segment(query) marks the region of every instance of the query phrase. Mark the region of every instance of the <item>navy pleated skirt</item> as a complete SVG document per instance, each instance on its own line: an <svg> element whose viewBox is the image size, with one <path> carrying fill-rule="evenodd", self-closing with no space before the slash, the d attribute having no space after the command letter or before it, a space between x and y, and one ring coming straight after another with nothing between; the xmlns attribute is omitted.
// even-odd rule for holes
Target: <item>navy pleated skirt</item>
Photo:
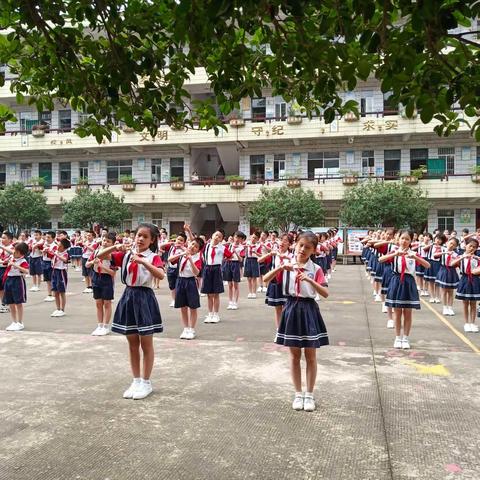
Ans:
<svg viewBox="0 0 480 480"><path fill-rule="evenodd" d="M480 277L475 275L470 276L463 274L460 279L459 284L457 289L456 298L461 300L470 301L480 301Z"/></svg>
<svg viewBox="0 0 480 480"><path fill-rule="evenodd" d="M241 266L239 261L226 261L223 270L223 280L229 282L240 282L241 278L240 271Z"/></svg>
<svg viewBox="0 0 480 480"><path fill-rule="evenodd" d="M424 277L425 271L426 270L424 266L419 264L416 264L415 270L416 276L420 277Z"/></svg>
<svg viewBox="0 0 480 480"><path fill-rule="evenodd" d="M176 283L175 296L175 308L187 307L192 309L196 309L200 308L200 301L199 294L195 277L191 277L187 278L178 276Z"/></svg>
<svg viewBox="0 0 480 480"><path fill-rule="evenodd" d="M112 324L112 331L118 333L126 335L132 334L145 335L151 335L155 333L159 333L163 331L163 327L158 302L152 289L148 287L131 287L127 286L116 308Z"/></svg>
<svg viewBox="0 0 480 480"><path fill-rule="evenodd" d="M202 285L201 292L205 294L216 294L224 292L223 282L221 269L221 265L205 265L203 271L203 280Z"/></svg>
<svg viewBox="0 0 480 480"><path fill-rule="evenodd" d="M283 309L278 331L276 336L275 343L289 347L308 348L317 348L329 344L328 336L325 324L320 313L319 307L317 303L314 299L310 298L288 297L284 310Z"/></svg>
<svg viewBox="0 0 480 480"><path fill-rule="evenodd" d="M378 260L377 264L374 277L374 281L377 282L381 282L382 280L385 267L385 263L380 263Z"/></svg>
<svg viewBox="0 0 480 480"><path fill-rule="evenodd" d="M386 295L393 275L392 264L390 263L386 263L384 268L381 285L381 293L382 295Z"/></svg>
<svg viewBox="0 0 480 480"><path fill-rule="evenodd" d="M260 271L258 261L258 259L254 257L248 257L245 259L244 274L245 277L256 278L260 277Z"/></svg>
<svg viewBox="0 0 480 480"><path fill-rule="evenodd" d="M405 273L402 283L400 274L393 273L387 293L385 304L387 307L396 308L403 308L420 309L420 303L419 296L414 276Z"/></svg>
<svg viewBox="0 0 480 480"><path fill-rule="evenodd" d="M282 284L271 281L268 286L266 294L265 303L269 306L273 306L273 307L285 305L288 299L283 295L282 288Z"/></svg>
<svg viewBox="0 0 480 480"><path fill-rule="evenodd" d="M455 268L441 265L438 273L436 278L436 282L440 287L450 289L456 289L459 283L459 277L457 272Z"/></svg>
<svg viewBox="0 0 480 480"><path fill-rule="evenodd" d="M426 280L430 282L435 282L440 268L440 263L439 261L431 260L431 259L427 261L430 263L430 267L425 269L424 278Z"/></svg>

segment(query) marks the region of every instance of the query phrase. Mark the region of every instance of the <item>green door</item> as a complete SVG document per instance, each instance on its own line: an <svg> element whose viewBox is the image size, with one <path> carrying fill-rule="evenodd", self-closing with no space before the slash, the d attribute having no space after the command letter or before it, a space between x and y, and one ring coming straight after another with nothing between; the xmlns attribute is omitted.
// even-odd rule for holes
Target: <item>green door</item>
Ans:
<svg viewBox="0 0 480 480"><path fill-rule="evenodd" d="M45 188L51 188L52 184L52 163L48 162L49 163L39 163L39 177L40 177L44 178L45 182Z"/></svg>
<svg viewBox="0 0 480 480"><path fill-rule="evenodd" d="M441 177L445 176L446 172L446 160L444 159L438 158L435 158L431 159L427 159L427 171L428 177Z"/></svg>

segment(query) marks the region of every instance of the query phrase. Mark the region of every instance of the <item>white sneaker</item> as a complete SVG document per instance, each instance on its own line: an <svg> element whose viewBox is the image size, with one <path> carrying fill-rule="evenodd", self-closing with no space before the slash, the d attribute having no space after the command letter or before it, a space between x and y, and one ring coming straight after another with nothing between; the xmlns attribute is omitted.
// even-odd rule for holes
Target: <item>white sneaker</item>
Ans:
<svg viewBox="0 0 480 480"><path fill-rule="evenodd" d="M309 395L305 395L304 400L304 411L311 412L313 412L314 411L316 407L314 397Z"/></svg>
<svg viewBox="0 0 480 480"><path fill-rule="evenodd" d="M218 323L220 322L220 318L218 314L219 313L213 313L213 315L212 315L210 323Z"/></svg>
<svg viewBox="0 0 480 480"><path fill-rule="evenodd" d="M232 301L231 310L238 310L238 306L237 303L233 302Z"/></svg>
<svg viewBox="0 0 480 480"><path fill-rule="evenodd" d="M81 271L82 270L78 267L75 267L74 271L77 272Z"/></svg>
<svg viewBox="0 0 480 480"><path fill-rule="evenodd" d="M147 381L143 380L138 387L134 390L132 399L137 400L145 398L152 393L153 389L150 381Z"/></svg>
<svg viewBox="0 0 480 480"><path fill-rule="evenodd" d="M471 324L469 323L465 323L464 326L464 332L472 332L471 328Z"/></svg>
<svg viewBox="0 0 480 480"><path fill-rule="evenodd" d="M409 337L404 336L402 340L402 349L410 349Z"/></svg>
<svg viewBox="0 0 480 480"><path fill-rule="evenodd" d="M60 311L61 310L56 310L49 316L53 317L57 317Z"/></svg>
<svg viewBox="0 0 480 480"><path fill-rule="evenodd" d="M229 302L228 307L227 305L227 310L232 310L232 306L233 302Z"/></svg>
<svg viewBox="0 0 480 480"><path fill-rule="evenodd" d="M16 331L17 329L17 322L13 322L4 330L9 331Z"/></svg>
<svg viewBox="0 0 480 480"><path fill-rule="evenodd" d="M471 323L473 324L470 324L470 331L473 333L478 333L479 331L479 327L475 324Z"/></svg>
<svg viewBox="0 0 480 480"><path fill-rule="evenodd" d="M110 332L109 326L105 325L100 328L100 333L99 331L98 336L104 336L109 334Z"/></svg>
<svg viewBox="0 0 480 480"><path fill-rule="evenodd" d="M128 399L132 399L133 397L133 395L137 388L141 385L141 381L136 381L134 380L129 387L123 394L123 398Z"/></svg>
<svg viewBox="0 0 480 480"><path fill-rule="evenodd" d="M196 337L196 332L194 328L190 328L189 330L189 334L188 339L191 340L195 339Z"/></svg>
<svg viewBox="0 0 480 480"><path fill-rule="evenodd" d="M175 302L176 301L172 300L169 305L169 307L174 307L175 306Z"/></svg>
<svg viewBox="0 0 480 480"><path fill-rule="evenodd" d="M44 302L51 302L55 301L54 297L50 295L49 294L46 298L45 296Z"/></svg>
<svg viewBox="0 0 480 480"><path fill-rule="evenodd" d="M57 315L54 316L58 317L62 317L65 316L65 312L62 310L58 310L58 311Z"/></svg>
<svg viewBox="0 0 480 480"><path fill-rule="evenodd" d="M210 311L205 318L204 321L204 323L212 323L212 314Z"/></svg>
<svg viewBox="0 0 480 480"><path fill-rule="evenodd" d="M33 286L28 290L32 292L38 291L38 287L34 286Z"/></svg>
<svg viewBox="0 0 480 480"><path fill-rule="evenodd" d="M188 334L189 334L188 330L189 330L188 328L184 328L179 338L182 339L188 339Z"/></svg>
<svg viewBox="0 0 480 480"><path fill-rule="evenodd" d="M393 329L395 325L394 326L394 321L393 319L389 319L387 322L387 329Z"/></svg>
<svg viewBox="0 0 480 480"><path fill-rule="evenodd" d="M441 300L439 298L435 298L435 303L441 303Z"/></svg>
<svg viewBox="0 0 480 480"><path fill-rule="evenodd" d="M448 307L447 306L443 306L442 313L444 315L448 315L446 316L450 315L450 312Z"/></svg>
<svg viewBox="0 0 480 480"><path fill-rule="evenodd" d="M381 295L377 294L375 294L375 298L374 301L377 302L381 302L382 300Z"/></svg>
<svg viewBox="0 0 480 480"><path fill-rule="evenodd" d="M449 307L449 315L451 316L455 316L455 313L452 307Z"/></svg>
<svg viewBox="0 0 480 480"><path fill-rule="evenodd" d="M396 337L394 342L394 346L393 347L397 349L401 349L403 345L402 338L403 337Z"/></svg>
<svg viewBox="0 0 480 480"><path fill-rule="evenodd" d="M435 303L435 298L431 297L429 300L429 303Z"/></svg>
<svg viewBox="0 0 480 480"><path fill-rule="evenodd" d="M388 308L384 303L382 306L382 313L388 313Z"/></svg>
<svg viewBox="0 0 480 480"><path fill-rule="evenodd" d="M295 396L295 397L292 404L292 408L297 411L300 411L304 409L304 399L303 394L299 393L298 392Z"/></svg>
<svg viewBox="0 0 480 480"><path fill-rule="evenodd" d="M263 286L265 287L262 287L262 292L265 293L267 292L267 287Z"/></svg>
<svg viewBox="0 0 480 480"><path fill-rule="evenodd" d="M101 332L102 327L98 325L95 330L90 334L93 336L99 336L100 334L100 330ZM54 313L58 312L59 311L55 311ZM53 317L53 314L52 315Z"/></svg>
<svg viewBox="0 0 480 480"><path fill-rule="evenodd" d="M257 293L261 293L262 291L262 287L261 286L257 288Z"/></svg>
<svg viewBox="0 0 480 480"><path fill-rule="evenodd" d="M200 297L206 297L207 295L208 294L202 293L200 293Z"/></svg>
<svg viewBox="0 0 480 480"><path fill-rule="evenodd" d="M17 322L17 330L19 331L24 330L25 327L23 323L21 322Z"/></svg>
<svg viewBox="0 0 480 480"><path fill-rule="evenodd" d="M0 313L8 313L10 311L8 306L4 305L0 305Z"/></svg>
<svg viewBox="0 0 480 480"><path fill-rule="evenodd" d="M251 293L249 298L252 299L256 299L257 297L258 296L254 293Z"/></svg>

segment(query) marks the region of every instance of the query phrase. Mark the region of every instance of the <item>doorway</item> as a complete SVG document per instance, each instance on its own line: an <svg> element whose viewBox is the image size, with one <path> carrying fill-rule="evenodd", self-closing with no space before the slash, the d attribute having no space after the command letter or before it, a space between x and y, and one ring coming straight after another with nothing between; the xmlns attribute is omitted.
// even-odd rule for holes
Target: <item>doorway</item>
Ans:
<svg viewBox="0 0 480 480"><path fill-rule="evenodd" d="M52 163L48 162L49 163L39 163L39 177L43 178L45 181L45 188L51 188L52 186Z"/></svg>

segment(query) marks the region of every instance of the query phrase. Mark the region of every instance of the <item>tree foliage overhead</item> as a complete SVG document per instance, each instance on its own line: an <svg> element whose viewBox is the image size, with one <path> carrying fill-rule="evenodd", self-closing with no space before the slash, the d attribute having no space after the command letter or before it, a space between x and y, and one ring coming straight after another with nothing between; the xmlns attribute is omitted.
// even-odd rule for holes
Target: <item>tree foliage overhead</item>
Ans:
<svg viewBox="0 0 480 480"><path fill-rule="evenodd" d="M421 113L421 120L426 123L434 117L441 121L436 133L448 134L457 129L462 121L452 110L456 101L471 119L472 130L480 141L479 121L475 117L475 109L480 107L480 80L479 43L477 36L451 30L470 25L470 18L480 17L480 2L469 0L325 0L321 2L264 0L52 0L46 1L2 0L0 12L0 27L11 32L0 37L0 63L6 63L20 77L11 84L19 102L29 95L39 111L53 108L51 93L74 108L93 117L76 131L80 135L94 134L98 141L114 129L114 118L140 131L145 128L154 134L161 123L219 129L222 125L210 100L194 101L190 118L175 110L171 104L182 105L190 96L183 85L197 66L204 67L221 110L225 115L237 107L242 97L262 97L262 87L271 87L273 96L280 95L305 107L307 114L322 112L328 124L335 116L357 108L354 101L343 103L338 93L340 89L353 90L359 79L364 80L373 75L380 80L382 90L393 92L392 101L401 102L410 117L416 107ZM13 113L6 106L0 106L0 119L12 118Z"/></svg>
<svg viewBox="0 0 480 480"><path fill-rule="evenodd" d="M320 225L324 218L325 214L322 203L316 196L312 190L300 188L290 188L285 186L281 188L262 188L260 197L250 208L249 213L250 225L264 229L277 229L284 232L294 229L300 226L307 227Z"/></svg>
<svg viewBox="0 0 480 480"><path fill-rule="evenodd" d="M123 197L118 197L109 191L92 191L89 189L78 192L72 200L63 203L64 222L78 228L92 228L96 222L103 226L116 227L120 225L123 221L131 218L130 207L124 203Z"/></svg>
<svg viewBox="0 0 480 480"><path fill-rule="evenodd" d="M418 231L422 230L426 226L430 204L425 192L420 188L394 182L380 182L370 181L363 184L347 189L344 196L343 203L340 213L340 219L345 225L358 227L392 226L398 228L410 227Z"/></svg>
<svg viewBox="0 0 480 480"><path fill-rule="evenodd" d="M42 193L34 192L28 189L21 183L14 183L5 187L0 193L0 224L9 229L17 236L22 229L29 229L33 227L37 227L50 219L50 213L46 202L46 198Z"/></svg>

